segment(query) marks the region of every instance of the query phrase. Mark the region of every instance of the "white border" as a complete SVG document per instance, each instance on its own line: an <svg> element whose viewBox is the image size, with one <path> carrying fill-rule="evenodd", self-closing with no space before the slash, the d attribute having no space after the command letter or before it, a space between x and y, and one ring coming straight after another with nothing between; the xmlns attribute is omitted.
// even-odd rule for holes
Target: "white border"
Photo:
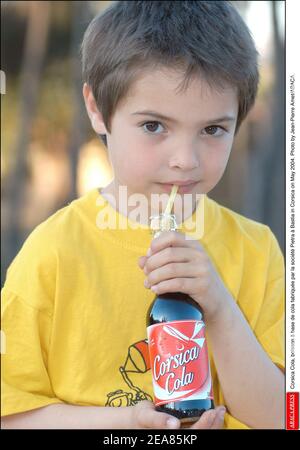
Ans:
<svg viewBox="0 0 300 450"><path fill-rule="evenodd" d="M300 253L299 249L300 241L300 163L299 147L300 133L299 127L300 121L300 90L299 47L300 38L299 27L299 1L295 0L287 0L286 3L286 392L300 392L300 386L300 311ZM292 332L291 307L291 239L292 235L291 230L291 214L292 210L291 201L291 160L292 156L290 155L291 147L291 78L292 74L294 76L295 110L295 196L296 203L295 208L295 315L295 333ZM292 382L292 358L291 354L292 348L292 339L294 339L295 345L295 366L294 371L295 375L294 382Z"/></svg>

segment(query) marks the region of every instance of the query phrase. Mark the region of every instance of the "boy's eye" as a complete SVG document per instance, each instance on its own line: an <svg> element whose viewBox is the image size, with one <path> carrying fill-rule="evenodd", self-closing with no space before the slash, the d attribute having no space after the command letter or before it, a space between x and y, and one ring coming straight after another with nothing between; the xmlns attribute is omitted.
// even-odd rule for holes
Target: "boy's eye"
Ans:
<svg viewBox="0 0 300 450"><path fill-rule="evenodd" d="M204 129L204 134L214 136L220 136L225 132L226 132L225 128L215 125L211 125L213 126L209 126Z"/></svg>
<svg viewBox="0 0 300 450"><path fill-rule="evenodd" d="M154 121L149 121L142 124L142 126L143 130L147 133L152 134L157 134L161 133L164 129L160 122Z"/></svg>

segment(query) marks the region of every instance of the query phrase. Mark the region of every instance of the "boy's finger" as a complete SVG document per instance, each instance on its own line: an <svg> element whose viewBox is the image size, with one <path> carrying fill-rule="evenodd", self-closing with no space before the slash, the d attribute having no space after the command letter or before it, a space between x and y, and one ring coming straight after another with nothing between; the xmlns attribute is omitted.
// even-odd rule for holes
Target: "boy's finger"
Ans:
<svg viewBox="0 0 300 450"><path fill-rule="evenodd" d="M190 427L192 429L210 429L212 426L215 420L217 414L216 410L212 409L214 410L210 410L203 413L199 420Z"/></svg>
<svg viewBox="0 0 300 450"><path fill-rule="evenodd" d="M141 269L143 269L146 262L147 258L146 256L141 256L140 258L139 256L138 263L138 264Z"/></svg>
<svg viewBox="0 0 300 450"><path fill-rule="evenodd" d="M170 415L163 413L158 412L154 409L149 409L142 410L139 419L139 425L144 428L161 429L176 429L180 428L180 421L174 417Z"/></svg>
<svg viewBox="0 0 300 450"><path fill-rule="evenodd" d="M213 423L211 427L211 429L222 429L224 425L224 418L226 411L227 410L223 407L219 408L218 408L216 416Z"/></svg>

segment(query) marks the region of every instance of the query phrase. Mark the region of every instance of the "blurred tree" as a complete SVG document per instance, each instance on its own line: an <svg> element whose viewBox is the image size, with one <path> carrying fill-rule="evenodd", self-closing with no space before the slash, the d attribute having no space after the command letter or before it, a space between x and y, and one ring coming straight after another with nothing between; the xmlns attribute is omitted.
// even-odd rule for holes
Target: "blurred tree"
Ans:
<svg viewBox="0 0 300 450"><path fill-rule="evenodd" d="M285 197L285 123L284 119L285 103L285 70L284 43L280 36L278 14L279 1L271 1L272 14L274 49L274 62L275 76L274 97L271 102L272 114L270 143L269 148L268 161L265 172L265 195L264 222L268 223L278 238L281 246L284 250L284 238L285 216L284 211Z"/></svg>
<svg viewBox="0 0 300 450"><path fill-rule="evenodd" d="M235 139L231 157L225 173L220 183L210 193L211 197L228 207L233 209L248 217L268 225L275 234L282 249L284 249L284 229L285 223L284 208L285 150L284 113L285 109L284 44L279 32L279 14L281 14L278 1L268 2L272 19L272 32L269 51L273 58L264 60L264 64L260 66L260 86L255 106L246 119ZM244 17L250 2L237 1L233 3Z"/></svg>
<svg viewBox="0 0 300 450"><path fill-rule="evenodd" d="M248 168L248 178L247 189L245 193L242 212L254 219L269 225L276 236L282 249L284 249L284 235L285 217L284 213L285 177L285 128L284 117L285 105L284 44L280 37L278 19L278 1L269 2L272 15L273 78L274 78L273 86L267 86L268 96L264 101L269 111L268 115L262 123L253 117L249 122L249 137L248 146L250 153Z"/></svg>
<svg viewBox="0 0 300 450"><path fill-rule="evenodd" d="M50 2L46 1L27 1L27 25L24 52L21 70L20 107L20 115L19 128L17 132L18 137L15 150L14 166L10 172L6 185L7 202L9 206L7 213L8 215L9 228L5 234L6 244L5 248L7 252L6 258L9 264L16 253L23 239L20 229L20 219L19 215L21 210L26 173L27 153L33 121L35 113L44 58L46 52L50 13Z"/></svg>
<svg viewBox="0 0 300 450"><path fill-rule="evenodd" d="M71 184L70 188L69 201L77 197L77 174L79 154L80 149L86 141L88 121L82 94L82 87L81 64L79 54L80 46L85 29L92 18L92 12L89 6L89 2L75 1L72 4L72 22L71 45L71 77L73 86L74 106L73 120L72 124L69 147L69 152L71 175Z"/></svg>

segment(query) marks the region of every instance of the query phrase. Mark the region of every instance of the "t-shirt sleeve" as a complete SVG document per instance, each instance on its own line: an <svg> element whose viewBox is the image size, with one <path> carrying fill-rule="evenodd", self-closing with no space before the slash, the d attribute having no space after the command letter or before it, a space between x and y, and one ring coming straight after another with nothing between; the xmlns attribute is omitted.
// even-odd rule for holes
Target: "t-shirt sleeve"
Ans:
<svg viewBox="0 0 300 450"><path fill-rule="evenodd" d="M284 331L285 321L285 314L284 316L285 306L284 296L285 288L285 274L284 259L281 250L275 237L270 230L270 241L269 262L264 296L256 324L254 328L254 332L258 340L273 362L283 370L285 366L285 335Z"/></svg>
<svg viewBox="0 0 300 450"><path fill-rule="evenodd" d="M285 272L283 255L276 239L272 232L268 228L268 238L264 241L269 244L268 249L268 263L266 273L266 280L263 298L262 298L257 320L253 329L257 339L268 355L271 359L279 368L284 369L285 365L285 339L284 328L285 324L284 313L285 308L284 295ZM247 425L241 422L236 418L226 412L224 423L225 429L250 429Z"/></svg>
<svg viewBox="0 0 300 450"><path fill-rule="evenodd" d="M2 291L2 335L4 339L1 362L1 416L23 412L55 403L64 403L56 397L52 388L47 365L48 350L51 333L51 317L43 311L36 309L19 296L4 287Z"/></svg>

